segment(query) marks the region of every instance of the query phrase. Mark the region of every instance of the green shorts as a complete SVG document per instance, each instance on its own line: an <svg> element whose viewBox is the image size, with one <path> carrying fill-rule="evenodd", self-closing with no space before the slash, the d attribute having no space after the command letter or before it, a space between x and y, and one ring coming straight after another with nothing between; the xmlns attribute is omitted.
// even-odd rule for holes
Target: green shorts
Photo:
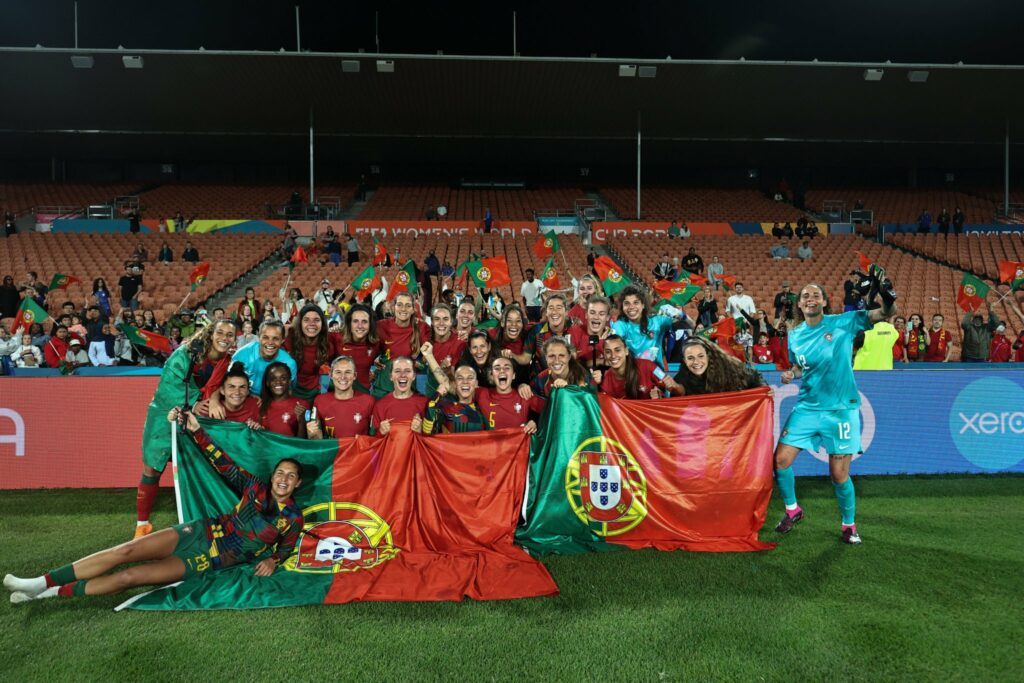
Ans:
<svg viewBox="0 0 1024 683"><path fill-rule="evenodd" d="M191 522L172 526L179 537L178 542L171 554L182 560L185 567L184 579L186 580L203 574L212 569L211 554L211 542L207 536L205 522Z"/></svg>

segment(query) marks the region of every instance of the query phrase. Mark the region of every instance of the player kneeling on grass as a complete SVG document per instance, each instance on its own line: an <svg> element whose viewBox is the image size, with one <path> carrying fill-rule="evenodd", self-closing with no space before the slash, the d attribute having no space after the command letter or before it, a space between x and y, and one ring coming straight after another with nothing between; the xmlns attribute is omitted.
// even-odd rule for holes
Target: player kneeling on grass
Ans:
<svg viewBox="0 0 1024 683"><path fill-rule="evenodd" d="M3 585L11 591L10 602L15 603L58 596L97 595L115 594L136 586L167 584L238 564L256 562L254 574L261 577L270 576L292 552L303 527L303 515L291 496L301 482L301 464L287 457L276 463L268 484L236 465L230 456L217 448L192 414L173 408L167 418L182 423L213 466L242 499L229 514L178 525L99 552L35 578L20 578L7 574ZM142 563L112 574L105 574L113 568L126 563Z"/></svg>
<svg viewBox="0 0 1024 683"><path fill-rule="evenodd" d="M829 301L821 284L808 284L799 292L798 307L805 321L790 332L788 346L793 368L782 373L781 379L784 384L802 376L797 403L783 428L775 455L776 478L787 512L776 527L778 533L788 533L804 516L797 502L792 464L801 449L811 450L823 446L829 455L830 474L842 517L841 537L843 542L853 544L861 543L855 524L855 489L848 472L853 454L861 452L859 407L861 403L850 360L855 336L872 325L894 315L896 295L889 280L882 280L882 273L873 267L870 275L862 278L862 287L870 303L880 293L883 305L873 310L852 311L837 315L826 314Z"/></svg>

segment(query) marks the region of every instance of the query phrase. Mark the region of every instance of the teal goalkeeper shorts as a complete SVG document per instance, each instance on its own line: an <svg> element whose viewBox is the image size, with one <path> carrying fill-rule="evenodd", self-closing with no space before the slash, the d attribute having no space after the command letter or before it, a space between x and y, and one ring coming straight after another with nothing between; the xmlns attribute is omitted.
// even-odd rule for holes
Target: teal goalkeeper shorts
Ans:
<svg viewBox="0 0 1024 683"><path fill-rule="evenodd" d="M780 443L813 452L822 446L829 455L853 455L861 452L861 426L859 409L824 411L807 409L798 404L788 418L780 436Z"/></svg>

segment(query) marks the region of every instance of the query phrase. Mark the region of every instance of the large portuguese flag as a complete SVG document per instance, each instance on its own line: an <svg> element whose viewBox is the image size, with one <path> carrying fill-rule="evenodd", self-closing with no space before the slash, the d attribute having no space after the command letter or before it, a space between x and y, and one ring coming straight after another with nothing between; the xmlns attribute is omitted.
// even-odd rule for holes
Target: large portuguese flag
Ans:
<svg viewBox="0 0 1024 683"><path fill-rule="evenodd" d="M743 551L770 549L774 545L757 540L773 487L773 402L768 387L733 393L647 401L619 400L575 387L555 390L531 454L529 498L526 511L526 525L517 531L517 541L535 554L576 552L652 547L662 550Z"/></svg>
<svg viewBox="0 0 1024 683"><path fill-rule="evenodd" d="M214 442L240 465L257 475L265 476L282 457L289 456L303 462L303 481L295 497L304 510L305 530L294 554L269 578L254 577L252 564L238 566L142 595L121 607L157 610L234 609L379 600L406 601L456 601L468 597L479 600L519 598L557 594L557 587L545 568L512 542L522 507L523 485L528 462L529 438L519 429L425 437L412 433L407 426L396 425L388 436L310 441L251 430L237 423L202 421ZM177 489L183 520L195 520L230 510L239 500L189 439L179 438Z"/></svg>

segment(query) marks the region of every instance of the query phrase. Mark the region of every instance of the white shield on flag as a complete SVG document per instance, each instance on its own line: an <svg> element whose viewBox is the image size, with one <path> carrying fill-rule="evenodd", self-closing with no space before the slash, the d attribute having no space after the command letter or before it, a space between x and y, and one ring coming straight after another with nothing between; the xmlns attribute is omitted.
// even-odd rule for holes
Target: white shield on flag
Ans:
<svg viewBox="0 0 1024 683"><path fill-rule="evenodd" d="M621 469L616 465L607 465L589 464L589 494L590 502L597 508L603 510L609 510L615 507L621 501Z"/></svg>

